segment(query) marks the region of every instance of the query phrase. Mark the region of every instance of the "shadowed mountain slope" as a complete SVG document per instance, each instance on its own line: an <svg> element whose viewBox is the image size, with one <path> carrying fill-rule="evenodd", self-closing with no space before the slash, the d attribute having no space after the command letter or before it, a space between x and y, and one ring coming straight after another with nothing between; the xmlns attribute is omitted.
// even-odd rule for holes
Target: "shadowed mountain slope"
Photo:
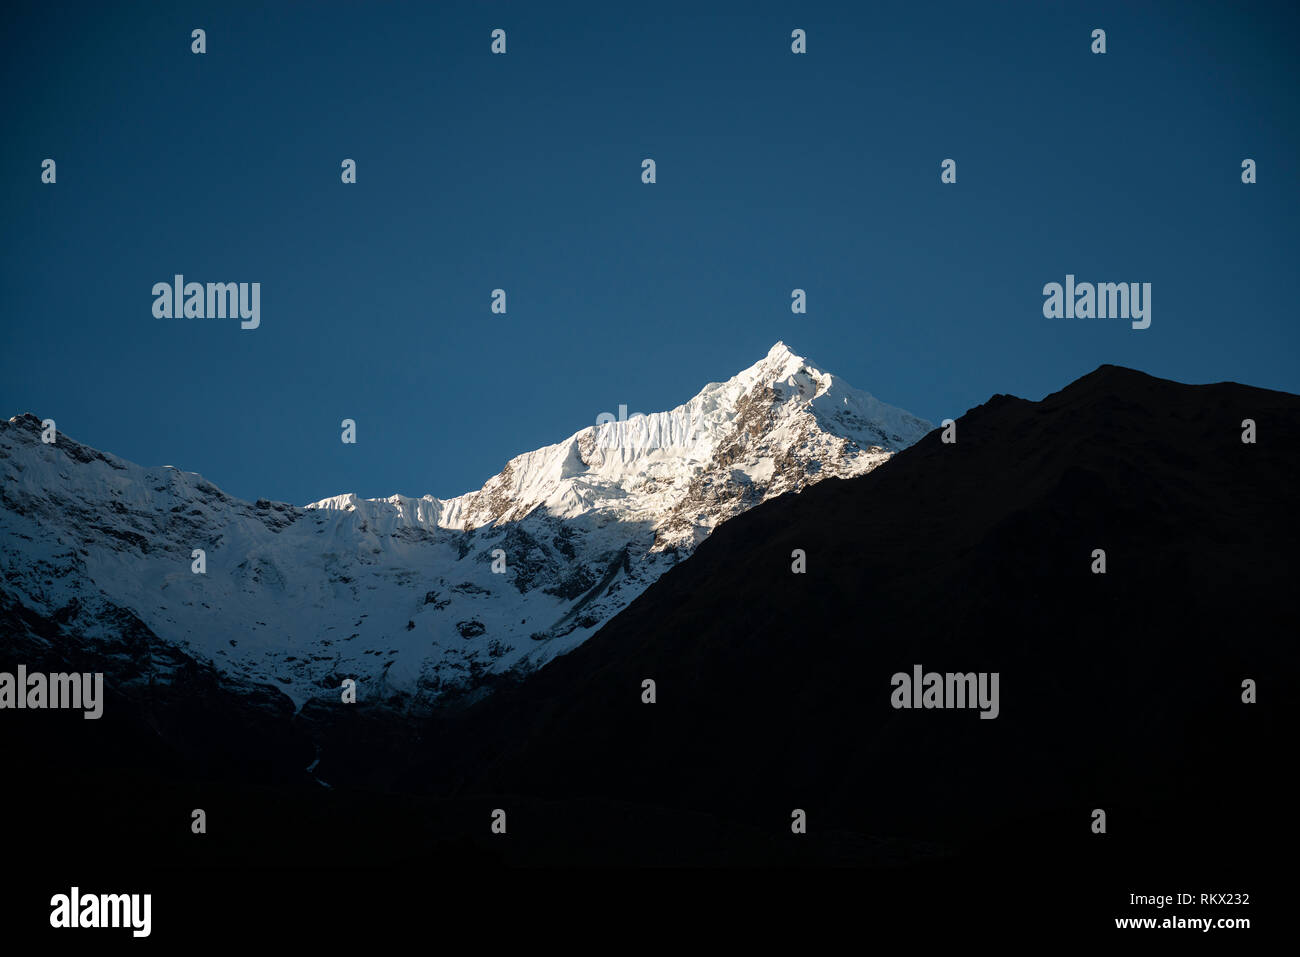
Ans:
<svg viewBox="0 0 1300 957"><path fill-rule="evenodd" d="M956 444L944 444L939 429L868 476L826 483L766 503L725 525L591 639L514 690L433 731L420 783L436 792L584 796L687 809L787 831L792 808L806 809L811 828L852 836L887 835L968 845L1010 827L1026 845L1045 837L1029 822L1047 814L1057 839L1070 830L1087 837L1092 808L1109 809L1121 829L1141 815L1175 822L1202 815L1209 834L1252 825L1253 811L1281 796L1267 784L1281 768L1280 712L1293 697L1297 621L1292 553L1300 527L1293 500L1300 466L1300 397L1231 384L1186 386L1108 365L1039 402L998 395L958 420ZM894 710L890 677L918 664L927 671L1000 673L1000 717L982 721L975 710ZM1242 680L1258 681L1260 703L1242 704ZM657 704L641 703L642 680L657 682ZM1257 422L1258 443L1242 443L1242 420ZM1106 551L1107 572L1092 574L1093 549ZM795 549L807 553L807 574L790 571Z"/></svg>

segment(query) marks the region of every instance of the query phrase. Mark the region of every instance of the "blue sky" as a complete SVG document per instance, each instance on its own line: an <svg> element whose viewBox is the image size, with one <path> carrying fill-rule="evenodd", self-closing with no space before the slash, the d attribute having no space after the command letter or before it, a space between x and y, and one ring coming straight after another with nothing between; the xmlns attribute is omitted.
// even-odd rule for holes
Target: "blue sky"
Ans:
<svg viewBox="0 0 1300 957"><path fill-rule="evenodd" d="M1002 392L1038 399L1107 361L1186 382L1230 380L1300 392L1294 289L1297 248L1297 15L1284 4L1134 3L863 4L769 3L471 3L10 6L3 14L4 147L0 150L0 413L51 416L68 435L138 462L197 470L232 494L302 503L342 492L452 496L477 487L512 455L566 438L605 411L666 409L761 358L776 339L883 400L938 422ZM154 319L151 287L180 271L191 281L260 281L262 327L242 332L234 321ZM1082 280L1152 282L1152 325L1042 318L1042 286L1070 273ZM792 288L808 290L808 315L790 313ZM358 444L340 443L340 420L358 421ZM490 55L490 32L507 30L507 55ZM808 54L789 52L794 27L808 31ZM957 160L958 183L940 184L940 161ZM208 53L190 53L192 28L207 30ZM1257 160L1259 183L1241 184L1240 162ZM339 182L344 157L358 161L357 184ZM1093 28L1107 30L1107 54L1089 52ZM507 290L507 315L488 310L495 287ZM642 158L656 159L658 183L641 183ZM57 160L57 184L39 182L44 158Z"/></svg>

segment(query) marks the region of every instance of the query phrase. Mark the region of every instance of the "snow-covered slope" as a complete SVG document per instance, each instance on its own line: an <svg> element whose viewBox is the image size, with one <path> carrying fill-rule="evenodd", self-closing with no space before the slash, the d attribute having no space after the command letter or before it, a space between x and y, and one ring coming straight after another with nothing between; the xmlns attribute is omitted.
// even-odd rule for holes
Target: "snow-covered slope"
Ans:
<svg viewBox="0 0 1300 957"><path fill-rule="evenodd" d="M557 444L515 457L481 489L452 499L395 497L367 501L345 493L304 507L233 499L194 472L137 466L59 435L56 444L41 443L39 418L27 414L0 423L0 568L7 597L50 619L75 622L91 636L95 607L126 608L158 636L237 680L275 685L300 705L316 695L336 698L343 678L357 679L359 699L422 705L448 692L486 688L495 674L525 673L582 642L726 519L764 500L828 477L862 475L925 434L931 425L853 388L777 343L765 358L726 382L709 384L689 402L669 411L589 426ZM195 548L206 554L206 574L191 571Z"/></svg>

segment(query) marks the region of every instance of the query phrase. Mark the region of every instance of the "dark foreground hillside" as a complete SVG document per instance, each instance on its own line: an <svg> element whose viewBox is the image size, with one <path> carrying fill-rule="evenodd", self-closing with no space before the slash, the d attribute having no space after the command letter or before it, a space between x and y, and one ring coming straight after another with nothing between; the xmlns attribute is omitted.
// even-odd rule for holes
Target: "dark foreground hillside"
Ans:
<svg viewBox="0 0 1300 957"><path fill-rule="evenodd" d="M956 444L944 444L938 430L873 474L783 497L730 522L591 640L512 693L498 696L428 743L427 762L410 781L434 790L592 798L706 812L764 830L787 831L792 808L806 810L810 830L838 836L830 857L874 862L882 838L1015 849L1102 841L1090 831L1092 809L1106 809L1110 839L1196 846L1196 854L1260 852L1270 844L1270 808L1287 799L1288 751L1280 724L1293 703L1300 617L1295 604L1296 480L1300 473L1300 397L1228 384L1192 388L1107 365L1039 403L999 395L958 420ZM917 664L939 672L1000 672L1000 716L982 721L975 710L894 710L890 677ZM633 857L663 860L664 845L621 833L598 840ZM1258 682L1258 704L1242 703L1242 681ZM657 682L657 704L640 702L645 678ZM1241 422L1256 421L1258 443L1243 444ZM795 548L807 553L807 574L790 571ZM1107 573L1091 572L1095 548L1106 550Z"/></svg>

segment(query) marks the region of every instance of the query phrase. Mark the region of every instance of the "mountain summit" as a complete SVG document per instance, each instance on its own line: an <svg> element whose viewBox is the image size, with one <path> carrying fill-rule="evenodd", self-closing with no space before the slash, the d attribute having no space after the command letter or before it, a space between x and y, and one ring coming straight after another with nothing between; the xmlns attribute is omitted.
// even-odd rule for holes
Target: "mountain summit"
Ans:
<svg viewBox="0 0 1300 957"><path fill-rule="evenodd" d="M718 522L771 495L801 488L818 478L861 474L930 431L931 424L849 386L777 342L764 358L724 383L710 383L688 402L666 412L598 417L604 419L561 442L515 457L479 490L444 501L430 496L362 500L351 494L324 499L307 507L361 512L366 521L390 528L409 526L464 531L522 519L541 506L550 517L569 519L600 512L627 521L646 522L656 530L655 549L688 547L703 539Z"/></svg>
<svg viewBox="0 0 1300 957"><path fill-rule="evenodd" d="M356 679L359 699L403 705L479 690L504 676L525 674L581 643L725 521L758 503L827 478L863 475L928 433L930 424L853 388L778 342L764 358L725 382L709 384L683 406L647 415L607 414L562 442L517 456L480 489L451 499L341 495L305 506L235 500L195 473L134 465L61 436L53 446L41 443L39 419L28 414L0 423L0 466L4 473L0 543L3 600L71 633L112 639L112 621L130 620L162 643L214 668L229 680L278 688L300 708L313 697L336 697L343 678ZM149 662L133 661L133 681L166 680ZM204 572L194 571L195 549L204 550Z"/></svg>

